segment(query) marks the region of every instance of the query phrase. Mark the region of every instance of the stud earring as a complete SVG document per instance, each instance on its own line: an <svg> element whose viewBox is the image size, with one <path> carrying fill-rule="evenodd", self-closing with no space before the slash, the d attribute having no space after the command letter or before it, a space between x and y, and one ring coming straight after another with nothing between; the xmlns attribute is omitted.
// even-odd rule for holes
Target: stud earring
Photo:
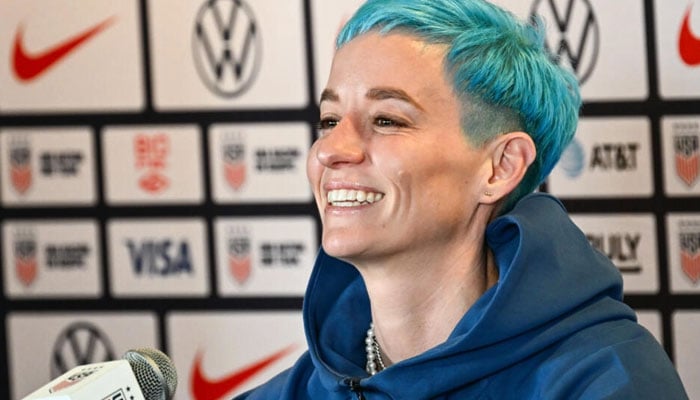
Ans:
<svg viewBox="0 0 700 400"><path fill-rule="evenodd" d="M485 191L484 194L485 196L490 197L494 195L494 193L490 191Z"/></svg>

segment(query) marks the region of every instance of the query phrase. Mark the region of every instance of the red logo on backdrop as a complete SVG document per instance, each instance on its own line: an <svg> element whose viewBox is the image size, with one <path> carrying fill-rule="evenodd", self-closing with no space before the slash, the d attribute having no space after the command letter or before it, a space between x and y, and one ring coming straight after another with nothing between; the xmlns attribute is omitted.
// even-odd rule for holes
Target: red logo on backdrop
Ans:
<svg viewBox="0 0 700 400"><path fill-rule="evenodd" d="M30 187L32 183L31 151L27 141L21 140L12 140L9 147L10 169L11 182L14 189L20 195L24 194Z"/></svg>
<svg viewBox="0 0 700 400"><path fill-rule="evenodd" d="M223 150L224 174L229 186L235 190L239 190L244 185L246 178L245 149L243 143L228 143L223 146Z"/></svg>
<svg viewBox="0 0 700 400"><path fill-rule="evenodd" d="M700 65L700 36L695 35L691 29L690 24L690 20L692 9L692 3L688 8L684 16L681 28L679 34L678 45L679 53L683 62L690 66L696 66Z"/></svg>
<svg viewBox="0 0 700 400"><path fill-rule="evenodd" d="M241 229L242 233L237 235L231 234L228 239L228 251L229 269L231 274L235 281L241 284L245 283L249 278L251 274L251 260L250 253L251 245L250 240L244 229Z"/></svg>
<svg viewBox="0 0 700 400"><path fill-rule="evenodd" d="M157 194L168 188L169 184L169 180L164 173L167 166L167 159L170 153L170 140L169 135L162 133L156 134L137 134L134 139L135 169L144 171L138 182L139 186L145 191L152 194Z"/></svg>
<svg viewBox="0 0 700 400"><path fill-rule="evenodd" d="M23 81L30 81L38 77L57 64L75 51L79 47L111 24L115 18L111 17L83 32L61 41L40 53L31 54L25 50L24 41L24 26L18 27L15 36L12 59L13 70L18 78Z"/></svg>
<svg viewBox="0 0 700 400"><path fill-rule="evenodd" d="M194 400L218 400L230 398L232 392L250 381L274 363L292 352L297 346L291 345L268 356L254 362L229 374L222 378L214 380L204 376L202 369L202 352L198 352L194 361L190 381L192 395Z"/></svg>
<svg viewBox="0 0 700 400"><path fill-rule="evenodd" d="M15 238L14 248L15 264L15 269L17 277L21 283L28 287L36 280L38 273L38 267L36 257L36 251L37 245L34 236L30 233L23 232L25 233L18 233Z"/></svg>
<svg viewBox="0 0 700 400"><path fill-rule="evenodd" d="M675 159L676 173L688 186L692 186L695 182L698 176L700 169L699 158L699 139L698 135L678 135L673 137L674 143Z"/></svg>
<svg viewBox="0 0 700 400"><path fill-rule="evenodd" d="M695 284L700 280L700 231L698 232L684 232L680 233L681 266L683 271L690 280Z"/></svg>

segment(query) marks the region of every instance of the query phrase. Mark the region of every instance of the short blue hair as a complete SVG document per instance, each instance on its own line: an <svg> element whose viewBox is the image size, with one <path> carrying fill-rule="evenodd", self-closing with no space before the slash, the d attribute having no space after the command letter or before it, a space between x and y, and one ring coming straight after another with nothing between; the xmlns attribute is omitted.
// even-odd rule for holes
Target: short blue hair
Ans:
<svg viewBox="0 0 700 400"><path fill-rule="evenodd" d="M501 210L506 211L523 196L535 190L546 178L575 134L581 101L577 79L571 72L559 66L545 47L545 34L543 24L534 16L529 22L520 21L511 13L483 0L367 0L339 32L336 44L339 48L356 37L370 31L385 33L395 32L407 34L427 43L447 46L444 63L447 77L452 80L453 89L462 103L461 122L462 128L472 144L479 146L500 134L516 131L523 131L529 134L535 144L537 155L522 181L508 197Z"/></svg>

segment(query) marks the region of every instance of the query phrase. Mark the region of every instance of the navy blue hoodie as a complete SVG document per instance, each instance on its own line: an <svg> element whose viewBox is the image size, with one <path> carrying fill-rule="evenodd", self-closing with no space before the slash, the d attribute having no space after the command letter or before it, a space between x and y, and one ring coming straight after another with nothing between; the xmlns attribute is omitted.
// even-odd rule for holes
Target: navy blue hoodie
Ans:
<svg viewBox="0 0 700 400"><path fill-rule="evenodd" d="M393 365L371 377L365 371L364 339L370 322L369 299L362 279L354 267L320 251L308 286L303 309L305 327L309 349L293 366L264 385L236 398L241 400L274 399L411 399L688 399L676 371L662 348L646 330L637 324L634 312L622 302L622 280L617 270L605 256L592 249L584 235L572 222L560 202L545 194L533 194L522 199L511 212L494 220L487 228L487 243L494 255L500 278L466 313L445 342L421 354Z"/></svg>

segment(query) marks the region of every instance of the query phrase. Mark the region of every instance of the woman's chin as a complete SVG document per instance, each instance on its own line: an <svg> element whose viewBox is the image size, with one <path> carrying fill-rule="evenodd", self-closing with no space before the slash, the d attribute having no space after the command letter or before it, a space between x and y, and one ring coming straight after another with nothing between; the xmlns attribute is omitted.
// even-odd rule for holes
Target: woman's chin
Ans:
<svg viewBox="0 0 700 400"><path fill-rule="evenodd" d="M364 252L362 247L358 240L353 240L330 235L324 235L322 243L323 248L326 253L331 256L337 258L347 261L353 260L354 259Z"/></svg>

